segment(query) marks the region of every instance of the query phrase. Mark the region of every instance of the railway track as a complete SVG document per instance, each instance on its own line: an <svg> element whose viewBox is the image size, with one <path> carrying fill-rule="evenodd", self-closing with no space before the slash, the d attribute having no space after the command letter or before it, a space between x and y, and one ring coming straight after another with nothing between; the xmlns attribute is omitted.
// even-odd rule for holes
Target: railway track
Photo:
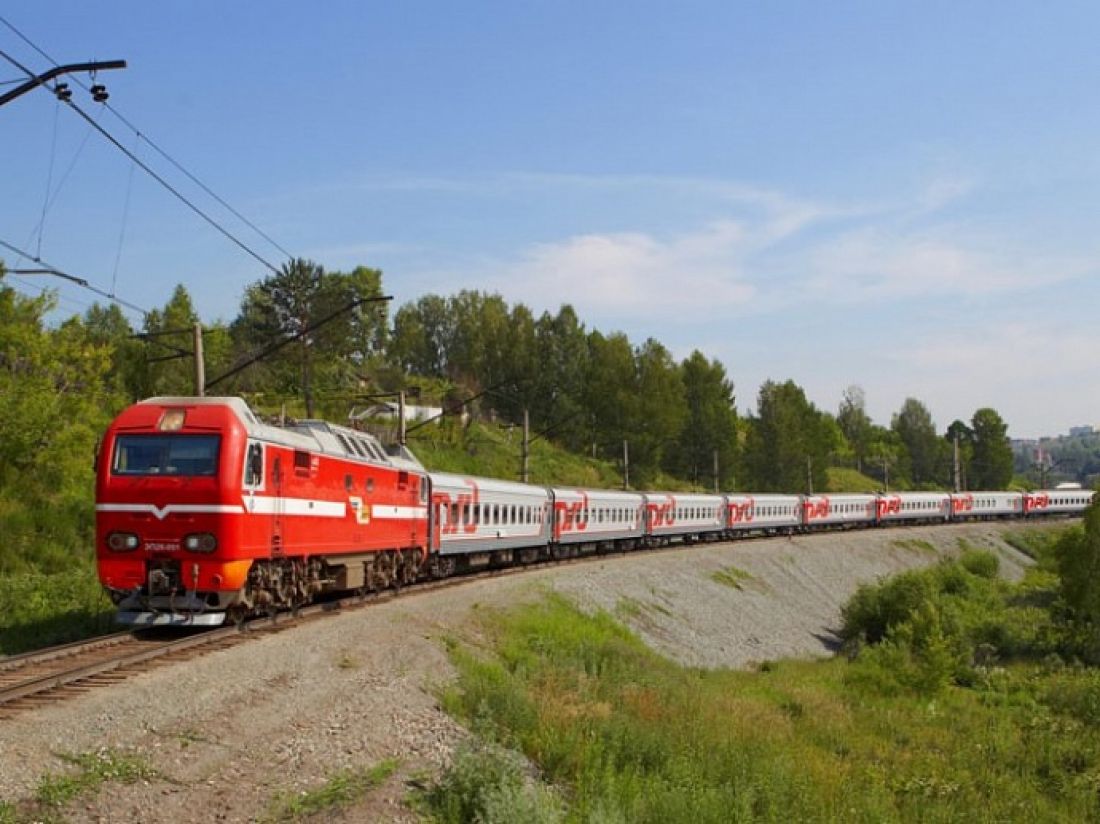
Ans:
<svg viewBox="0 0 1100 824"><path fill-rule="evenodd" d="M254 619L241 625L191 631L179 638L179 630L158 629L124 632L12 656L0 659L0 722L19 713L76 697L98 688L114 685L159 666L182 662L328 616L388 601L400 594L420 594L477 580L566 564L605 559L609 555L586 555L577 557L531 563L521 566L485 570L366 595L354 595L301 608L297 611Z"/></svg>
<svg viewBox="0 0 1100 824"><path fill-rule="evenodd" d="M182 638L164 629L124 632L0 659L0 722L24 711L72 698L98 688L113 685L158 666L185 661L315 620L388 601L399 595L422 594L483 579L579 563L596 562L641 551L647 554L682 552L691 545L673 544L649 549L588 554L478 571L364 595L353 595L304 607L294 612L253 619L241 625L191 631Z"/></svg>

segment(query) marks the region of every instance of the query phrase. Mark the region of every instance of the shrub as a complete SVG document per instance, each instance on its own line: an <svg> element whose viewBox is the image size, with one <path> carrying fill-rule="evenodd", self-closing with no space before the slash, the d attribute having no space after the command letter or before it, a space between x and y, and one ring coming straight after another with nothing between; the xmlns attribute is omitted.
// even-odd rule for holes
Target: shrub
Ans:
<svg viewBox="0 0 1100 824"><path fill-rule="evenodd" d="M844 639L859 639L872 644L880 642L885 638L889 630L907 620L911 613L932 596L932 583L927 574L921 571L911 571L899 575L884 582L861 585L842 611L842 624L841 635Z"/></svg>
<svg viewBox="0 0 1100 824"><path fill-rule="evenodd" d="M991 552L985 550L971 549L966 551L959 557L958 562L965 570L976 576L987 579L996 579L998 575L1000 566L998 557Z"/></svg>
<svg viewBox="0 0 1100 824"><path fill-rule="evenodd" d="M517 753L496 745L474 739L461 746L451 767L424 796L425 804L439 822L495 824L509 824L513 822L530 822L534 824L551 824L564 820L563 806L555 794L528 774L526 761Z"/></svg>

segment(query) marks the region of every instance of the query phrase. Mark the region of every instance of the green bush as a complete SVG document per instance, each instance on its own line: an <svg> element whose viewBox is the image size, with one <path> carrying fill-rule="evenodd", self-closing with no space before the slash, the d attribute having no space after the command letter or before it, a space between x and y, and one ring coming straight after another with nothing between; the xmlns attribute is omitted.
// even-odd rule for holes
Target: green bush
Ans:
<svg viewBox="0 0 1100 824"><path fill-rule="evenodd" d="M56 574L26 573L0 576L0 604L6 605L0 612L0 654L8 655L106 633L112 631L115 609L104 592L91 565L81 565L66 572Z"/></svg>
<svg viewBox="0 0 1100 824"><path fill-rule="evenodd" d="M1060 672L1048 680L1042 698L1046 704L1056 711L1069 716L1091 727L1100 727L1100 673L1095 670Z"/></svg>
<svg viewBox="0 0 1100 824"><path fill-rule="evenodd" d="M842 623L841 636L845 639L857 639L873 644L884 640L890 629L903 623L923 603L933 596L933 582L925 572L911 570L879 583L861 585L842 610Z"/></svg>
<svg viewBox="0 0 1100 824"><path fill-rule="evenodd" d="M991 579L996 579L999 573L1000 563L998 557L991 552L985 550L969 549L960 554L958 562L963 569L972 574L982 578Z"/></svg>
<svg viewBox="0 0 1100 824"><path fill-rule="evenodd" d="M425 805L436 820L444 824L466 824L471 821L486 824L554 824L564 819L564 807L552 790L536 782L528 772L522 756L497 745L473 739L460 747L451 766L434 786L423 795Z"/></svg>

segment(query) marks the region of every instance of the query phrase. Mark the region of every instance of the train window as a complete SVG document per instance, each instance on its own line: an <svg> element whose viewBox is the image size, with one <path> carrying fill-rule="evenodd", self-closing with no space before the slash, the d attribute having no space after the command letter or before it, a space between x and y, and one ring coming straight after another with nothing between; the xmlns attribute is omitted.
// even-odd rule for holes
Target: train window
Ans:
<svg viewBox="0 0 1100 824"><path fill-rule="evenodd" d="M257 443L251 443L248 448L245 471L244 483L246 486L253 487L261 486L263 479L263 448L261 444Z"/></svg>
<svg viewBox="0 0 1100 824"><path fill-rule="evenodd" d="M374 490L374 477L367 477L365 483L366 491L371 494Z"/></svg>
<svg viewBox="0 0 1100 824"><path fill-rule="evenodd" d="M400 470L398 474L398 488L402 490L407 488L409 481L409 473L404 470Z"/></svg>
<svg viewBox="0 0 1100 824"><path fill-rule="evenodd" d="M112 467L112 475L165 475L188 476L214 476L217 471L220 435L191 435L173 434L169 435L121 435L116 438Z"/></svg>
<svg viewBox="0 0 1100 824"><path fill-rule="evenodd" d="M354 488L354 480L352 474L346 474L344 480L345 490L349 492Z"/></svg>

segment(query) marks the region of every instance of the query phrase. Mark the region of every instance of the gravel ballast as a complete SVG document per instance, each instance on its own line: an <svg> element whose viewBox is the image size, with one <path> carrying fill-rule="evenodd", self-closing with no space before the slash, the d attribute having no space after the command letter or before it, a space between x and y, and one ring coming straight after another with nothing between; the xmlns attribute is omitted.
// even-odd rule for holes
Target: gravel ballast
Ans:
<svg viewBox="0 0 1100 824"><path fill-rule="evenodd" d="M587 610L607 609L633 628L651 647L681 663L703 667L744 667L763 660L830 655L835 647L840 608L859 584L932 562L966 544L996 551L1006 577L1019 577L1030 561L1002 540L1005 530L1050 528L1054 525L968 524L850 532L715 544L620 556L484 580L430 593L410 595L311 623L182 663L161 667L61 703L41 707L0 723L0 800L15 804L31 800L44 777L74 769L57 756L113 750L135 754L156 771L156 777L129 784L113 782L70 803L60 812L72 821L257 820L270 813L274 799L317 788L342 769L366 768L392 757L400 763L397 773L363 802L342 814L343 821L417 820L401 803L409 777L425 779L445 765L465 732L437 706L436 692L454 676L441 638L468 635L474 614L531 600L555 590Z"/></svg>

